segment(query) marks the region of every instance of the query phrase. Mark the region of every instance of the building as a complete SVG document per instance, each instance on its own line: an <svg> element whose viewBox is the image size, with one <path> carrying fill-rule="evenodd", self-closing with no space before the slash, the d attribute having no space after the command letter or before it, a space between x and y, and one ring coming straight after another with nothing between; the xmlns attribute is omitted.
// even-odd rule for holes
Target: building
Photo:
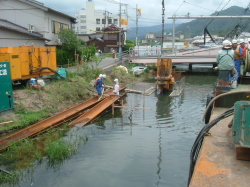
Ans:
<svg viewBox="0 0 250 187"><path fill-rule="evenodd" d="M99 38L99 37L94 38L90 39L87 43L87 45L91 45L93 44L98 48L96 49L103 51L101 52L107 53L115 51L115 52L119 52L119 47L124 48L124 44L125 36L122 28L120 28L115 25L111 25L107 27L105 27L103 32L103 36ZM119 33L120 35L121 45L119 45Z"/></svg>
<svg viewBox="0 0 250 187"><path fill-rule="evenodd" d="M75 30L78 35L87 34L91 34L102 31L107 27L111 25L121 26L124 30L126 27L126 25L122 25L120 22L120 15L118 14L116 15L108 11L104 10L97 10L95 9L95 5L93 0L87 0L86 3L86 8L81 9L77 15L76 16L77 23L75 26ZM124 14L121 14L121 18L124 20L125 17Z"/></svg>
<svg viewBox="0 0 250 187"><path fill-rule="evenodd" d="M0 12L0 47L15 47L25 45L34 45L38 46L53 45L57 45L57 34L61 28L72 29L75 23L75 18L58 11L45 6L43 3L33 0L8 0L6 1L1 1L0 6L1 11Z"/></svg>
<svg viewBox="0 0 250 187"><path fill-rule="evenodd" d="M162 35L157 34L152 32L148 32L147 34L146 32L146 35L144 39L142 39L141 43L144 44L148 44L152 45L155 44L162 43ZM171 41L172 41L172 33L166 34L165 32L164 35L164 42ZM175 35L175 39L182 40L184 39L184 34L180 32L177 32Z"/></svg>

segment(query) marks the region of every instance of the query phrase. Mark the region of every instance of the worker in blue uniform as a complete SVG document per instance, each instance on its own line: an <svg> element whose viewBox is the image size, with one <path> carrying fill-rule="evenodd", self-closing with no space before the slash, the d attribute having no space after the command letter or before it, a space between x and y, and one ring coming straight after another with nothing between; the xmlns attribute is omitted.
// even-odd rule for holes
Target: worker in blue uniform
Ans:
<svg viewBox="0 0 250 187"><path fill-rule="evenodd" d="M242 59L243 51L242 53L242 48L238 45L238 41L236 40L232 40L232 48L234 51L234 59L235 69L236 69L238 74L237 81L238 82L239 80L241 67Z"/></svg>
<svg viewBox="0 0 250 187"><path fill-rule="evenodd" d="M95 87L99 96L102 94L103 80L103 75L101 74L96 78L95 83Z"/></svg>

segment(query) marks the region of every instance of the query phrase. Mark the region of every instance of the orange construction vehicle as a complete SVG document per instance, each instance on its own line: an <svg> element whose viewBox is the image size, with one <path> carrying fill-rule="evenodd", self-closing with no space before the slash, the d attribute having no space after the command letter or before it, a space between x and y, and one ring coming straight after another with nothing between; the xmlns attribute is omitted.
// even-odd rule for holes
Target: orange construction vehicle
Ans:
<svg viewBox="0 0 250 187"><path fill-rule="evenodd" d="M172 59L168 58L158 58L157 61L157 85L161 92L170 92L174 89L173 88L175 81L174 77L172 75Z"/></svg>

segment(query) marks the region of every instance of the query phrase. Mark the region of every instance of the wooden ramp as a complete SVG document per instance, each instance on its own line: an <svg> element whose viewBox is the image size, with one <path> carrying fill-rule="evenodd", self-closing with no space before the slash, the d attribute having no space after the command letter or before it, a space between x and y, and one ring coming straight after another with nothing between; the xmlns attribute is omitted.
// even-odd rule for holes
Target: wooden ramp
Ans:
<svg viewBox="0 0 250 187"><path fill-rule="evenodd" d="M46 119L26 128L19 131L15 133L0 140L0 151L4 150L6 148L10 145L15 143L21 140L26 138L31 137L45 131L46 130L62 124L79 116L85 112L88 109L100 102L102 100L98 101L98 97L96 96L82 103L62 112L56 115ZM111 94L114 92L111 90L105 92L105 94Z"/></svg>
<svg viewBox="0 0 250 187"><path fill-rule="evenodd" d="M99 103L93 107L92 108L69 124L71 126L73 126L82 127L86 125L92 121L100 114L109 107L116 101L125 95L110 95L104 99Z"/></svg>

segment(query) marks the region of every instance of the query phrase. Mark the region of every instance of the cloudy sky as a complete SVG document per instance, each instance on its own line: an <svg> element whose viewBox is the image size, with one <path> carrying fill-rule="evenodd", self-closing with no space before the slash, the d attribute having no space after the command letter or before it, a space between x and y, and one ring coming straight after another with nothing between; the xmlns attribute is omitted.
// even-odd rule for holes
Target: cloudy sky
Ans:
<svg viewBox="0 0 250 187"><path fill-rule="evenodd" d="M142 14L139 19L138 26L145 26L158 25L162 24L162 0L92 0L95 4L96 9L105 10L110 12L113 14L119 14L119 2L127 4L127 10L129 18L129 27L134 27L135 25L136 15L135 10L136 6L142 9ZM232 6L238 6L246 8L250 2L250 0L211 0L207 1L197 0L165 0L165 23L172 23L172 20L167 18L174 14L179 16L183 16L189 13L191 17L192 16L209 15L217 11L223 10L228 8ZM81 9L86 7L86 0L37 0L45 4L44 5L56 10L60 11L71 16L75 16L76 13ZM177 20L176 22L178 23L190 21L191 20ZM125 6L122 6L122 11L125 10Z"/></svg>

